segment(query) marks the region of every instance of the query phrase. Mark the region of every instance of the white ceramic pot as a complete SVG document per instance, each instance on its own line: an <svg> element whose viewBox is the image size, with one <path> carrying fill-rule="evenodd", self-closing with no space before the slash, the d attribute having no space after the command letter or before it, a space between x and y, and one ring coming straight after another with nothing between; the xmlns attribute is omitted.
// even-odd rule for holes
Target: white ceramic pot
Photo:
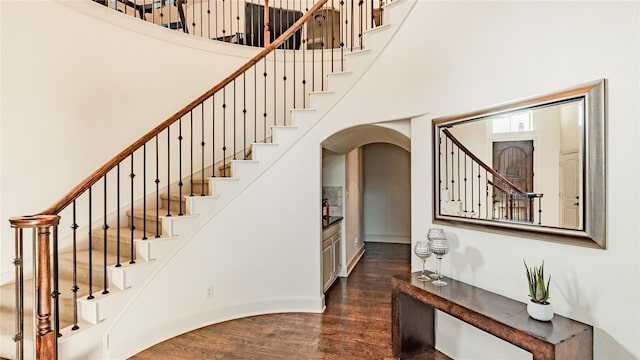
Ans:
<svg viewBox="0 0 640 360"><path fill-rule="evenodd" d="M531 301L529 301L527 305L527 311L529 315L533 318L537 320L544 321L549 321L553 318L554 314L553 308L551 304L542 304Z"/></svg>

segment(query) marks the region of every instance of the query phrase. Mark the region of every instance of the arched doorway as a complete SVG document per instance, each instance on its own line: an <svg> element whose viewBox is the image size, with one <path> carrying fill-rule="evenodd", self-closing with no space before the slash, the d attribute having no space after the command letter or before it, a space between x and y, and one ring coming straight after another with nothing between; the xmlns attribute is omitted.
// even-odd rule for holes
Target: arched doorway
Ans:
<svg viewBox="0 0 640 360"><path fill-rule="evenodd" d="M344 218L343 222L339 277L346 277L364 253L364 243L368 241L377 242L410 243L411 222L410 183L410 142L407 120L352 127L334 134L323 141L323 193L339 194L342 198L334 201L342 206L334 209Z"/></svg>

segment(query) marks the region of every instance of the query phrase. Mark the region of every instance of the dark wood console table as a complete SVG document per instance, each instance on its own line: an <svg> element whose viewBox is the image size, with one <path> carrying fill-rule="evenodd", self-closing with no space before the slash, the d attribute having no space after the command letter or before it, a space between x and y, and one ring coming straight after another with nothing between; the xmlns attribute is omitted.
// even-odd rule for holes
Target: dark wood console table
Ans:
<svg viewBox="0 0 640 360"><path fill-rule="evenodd" d="M593 327L556 314L550 322L537 321L528 316L525 304L453 279L446 279L448 286L438 287L428 282L424 283L415 278L419 273L393 276L392 281L392 348L394 356L404 360L411 357L440 359L447 356L435 350L435 309L439 310L523 349L533 354L533 360L562 359L593 359Z"/></svg>

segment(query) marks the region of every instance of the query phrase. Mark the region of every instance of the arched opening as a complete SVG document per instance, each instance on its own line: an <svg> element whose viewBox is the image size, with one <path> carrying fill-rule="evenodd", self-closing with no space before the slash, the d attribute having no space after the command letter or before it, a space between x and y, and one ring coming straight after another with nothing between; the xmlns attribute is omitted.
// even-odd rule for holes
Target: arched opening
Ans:
<svg viewBox="0 0 640 360"><path fill-rule="evenodd" d="M366 242L378 242L410 244L411 221L410 164L410 139L408 135L408 121L395 121L386 123L357 126L340 131L327 138L323 143L322 176L323 198L328 202L330 215L342 217L340 232L340 243L330 251L323 243L323 258L324 290L326 291L337 277L347 277L363 255ZM334 256L332 269L327 268L332 261L326 257L331 256L332 250ZM329 237L323 232L323 239Z"/></svg>

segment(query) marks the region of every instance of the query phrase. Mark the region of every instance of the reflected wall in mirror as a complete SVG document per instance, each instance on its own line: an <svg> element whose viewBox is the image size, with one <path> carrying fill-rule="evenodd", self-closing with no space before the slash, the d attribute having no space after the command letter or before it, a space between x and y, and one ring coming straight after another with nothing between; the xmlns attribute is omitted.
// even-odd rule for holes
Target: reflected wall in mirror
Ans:
<svg viewBox="0 0 640 360"><path fill-rule="evenodd" d="M466 114L433 120L434 140L434 221L464 226L483 226L505 231L534 234L537 238L605 248L605 173L604 154L605 150L604 79L556 93L517 101Z"/></svg>

